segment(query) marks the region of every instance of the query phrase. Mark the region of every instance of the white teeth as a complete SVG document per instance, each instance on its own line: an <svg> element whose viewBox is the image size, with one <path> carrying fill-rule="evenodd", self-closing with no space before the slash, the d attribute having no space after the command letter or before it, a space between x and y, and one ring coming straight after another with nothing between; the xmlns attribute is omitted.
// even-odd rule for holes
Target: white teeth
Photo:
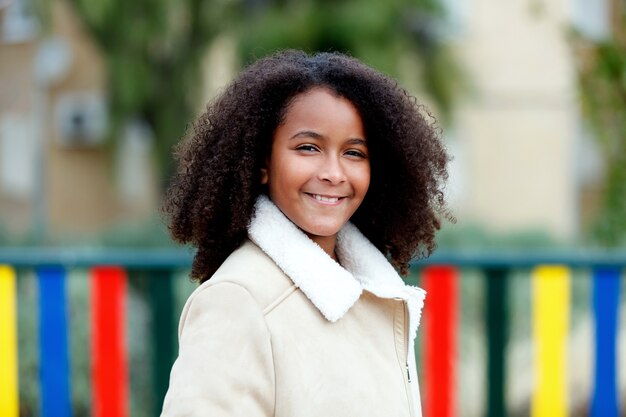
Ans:
<svg viewBox="0 0 626 417"><path fill-rule="evenodd" d="M322 202L335 203L340 199L337 197L326 197L319 195L315 195L314 193L313 197L317 200Z"/></svg>

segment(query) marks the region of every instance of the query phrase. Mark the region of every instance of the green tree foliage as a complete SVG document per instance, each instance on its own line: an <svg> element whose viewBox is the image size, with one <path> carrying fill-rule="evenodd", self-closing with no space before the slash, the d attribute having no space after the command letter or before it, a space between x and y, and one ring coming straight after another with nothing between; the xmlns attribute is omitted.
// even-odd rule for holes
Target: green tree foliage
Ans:
<svg viewBox="0 0 626 417"><path fill-rule="evenodd" d="M279 0L247 0L250 5L243 19L244 29L240 31L240 53L245 63L276 49L293 48L309 51L339 51L348 53L410 85L417 85L420 90L427 93L444 119L448 119L455 98L463 87L460 68L449 50L442 41L442 34L446 30L445 13L439 0Z"/></svg>
<svg viewBox="0 0 626 417"><path fill-rule="evenodd" d="M419 81L445 119L450 113L459 72L450 54L438 40L435 22L441 21L444 13L436 0L133 0L71 0L77 12L105 55L108 67L112 119L114 127L113 136L117 138L120 125L133 118L142 119L150 125L155 135L158 159L163 174L168 175L171 169L171 147L184 133L197 108L198 92L202 76L201 63L209 44L219 34L225 33L237 40L243 64L275 50L289 47L313 51L337 50L347 52L392 75L399 76L401 63L415 68L415 84Z"/></svg>
<svg viewBox="0 0 626 417"><path fill-rule="evenodd" d="M593 41L576 36L579 60L578 77L584 114L600 146L606 165L602 195L602 205L593 232L594 237L603 245L614 246L626 244L626 37L619 34L626 24L626 10L622 10L615 35L609 39L600 41Z"/></svg>
<svg viewBox="0 0 626 417"><path fill-rule="evenodd" d="M171 147L184 133L187 123L191 120L196 105L198 86L201 79L201 60L210 41L223 30L232 10L228 1L175 0L71 0L84 24L104 53L108 68L109 88L114 138L123 123L133 118L138 118L147 122L154 132L159 164L166 174L171 168Z"/></svg>

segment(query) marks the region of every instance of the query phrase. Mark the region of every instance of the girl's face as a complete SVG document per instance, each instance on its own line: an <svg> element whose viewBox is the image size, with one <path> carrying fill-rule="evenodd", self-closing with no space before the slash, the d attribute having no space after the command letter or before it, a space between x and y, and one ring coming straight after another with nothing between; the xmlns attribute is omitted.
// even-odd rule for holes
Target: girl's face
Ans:
<svg viewBox="0 0 626 417"><path fill-rule="evenodd" d="M351 102L324 88L316 87L294 98L283 120L274 133L270 157L262 175L262 183L268 185L270 198L288 218L332 256L337 233L357 209L365 197L370 181L370 162L363 124L357 110Z"/></svg>

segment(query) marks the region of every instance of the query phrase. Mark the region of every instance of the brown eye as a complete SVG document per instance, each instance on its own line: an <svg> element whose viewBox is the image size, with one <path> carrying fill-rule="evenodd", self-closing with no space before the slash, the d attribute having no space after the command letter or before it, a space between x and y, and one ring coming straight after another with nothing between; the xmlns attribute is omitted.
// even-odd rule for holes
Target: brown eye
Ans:
<svg viewBox="0 0 626 417"><path fill-rule="evenodd" d="M296 149L299 150L307 152L316 152L317 150L317 148L313 145L308 144L304 144L297 147Z"/></svg>
<svg viewBox="0 0 626 417"><path fill-rule="evenodd" d="M361 158L367 158L367 156L364 152L357 150L349 150L345 152L346 155Z"/></svg>

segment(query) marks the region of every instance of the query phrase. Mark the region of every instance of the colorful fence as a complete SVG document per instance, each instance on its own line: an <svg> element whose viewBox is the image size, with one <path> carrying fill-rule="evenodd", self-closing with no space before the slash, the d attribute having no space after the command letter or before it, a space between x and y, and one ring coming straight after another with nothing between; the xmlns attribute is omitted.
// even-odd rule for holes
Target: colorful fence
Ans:
<svg viewBox="0 0 626 417"><path fill-rule="evenodd" d="M487 384L484 414L491 416L507 416L506 388L507 380L506 353L510 319L507 309L512 298L509 288L509 272L521 269L528 271L532 308L532 332L535 349L533 368L535 380L530 409L532 417L569 415L566 387L566 339L569 327L571 274L574 269L589 269L593 283L592 304L594 323L594 377L588 411L594 417L619 416L617 347L620 286L626 261L626 252L617 252L556 254L552 253L486 255L482 254L439 254L426 262L413 265L416 275L428 294L420 340L424 340L420 368L424 415L430 417L464 415L463 404L457 404L457 357L460 293L459 286L466 268L480 268L484 276L484 319L487 364L485 373ZM187 252L167 251L122 251L88 252L27 249L0 249L0 416L17 417L20 413L18 382L18 339L16 285L22 270L34 270L37 277L38 297L38 331L40 415L60 417L75 415L72 409L71 361L68 346L68 305L66 284L68 272L76 268L87 268L90 294L90 340L84 341L91 351L91 416L129 416L130 375L127 342L134 332L128 326L126 302L129 276L141 270L149 276L149 302L152 319L152 339L145 341L155 347L152 359L153 403L150 408L157 414L166 389L170 367L175 355L174 335L179 312L173 306L173 271L189 266L190 256Z"/></svg>

